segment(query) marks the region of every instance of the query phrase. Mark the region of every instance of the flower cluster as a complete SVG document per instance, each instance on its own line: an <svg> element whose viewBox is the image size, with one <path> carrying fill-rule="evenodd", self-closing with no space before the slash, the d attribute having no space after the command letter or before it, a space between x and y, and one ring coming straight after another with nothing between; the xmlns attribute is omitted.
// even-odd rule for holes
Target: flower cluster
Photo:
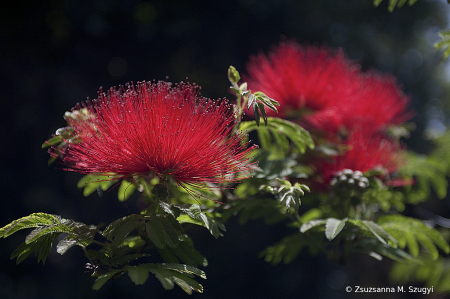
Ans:
<svg viewBox="0 0 450 299"><path fill-rule="evenodd" d="M341 50L332 50L325 47L303 46L293 42L283 42L266 55L262 54L252 57L247 67L247 79L249 89L261 90L279 102L281 107L278 117L289 118L302 124L328 142L336 143L346 149L342 155L320 161L315 166L319 171L323 181L329 183L333 176L344 169L365 172L375 168L383 168L388 174L396 171L401 163L400 155L401 147L398 141L388 136L387 132L391 127L400 125L412 117L412 113L407 110L409 99L399 87L395 78L372 71L361 72L359 65L347 58Z"/></svg>
<svg viewBox="0 0 450 299"><path fill-rule="evenodd" d="M251 57L247 70L248 76L244 78L248 83L249 89L259 90L280 103L280 110L276 116L284 118L296 116L300 109L322 110L329 106L339 102L344 98L351 98L359 87L355 82L358 78L359 66L345 57L342 51L333 52L326 48L310 47L301 46L293 42L282 43L270 53L268 57L263 54Z"/></svg>
<svg viewBox="0 0 450 299"><path fill-rule="evenodd" d="M200 185L204 183L221 183L234 182L247 177L252 166L250 156L254 146L249 147L242 136L232 130L236 121L232 108L225 100L215 101L199 96L199 87L184 82L174 86L167 82L141 82L136 85L131 84L118 88L110 88L107 93L100 91L96 100L77 105L65 118L72 130L72 135L64 140L68 145L62 151L53 145L49 153L56 158L61 157L66 170L87 174L113 174L122 177L153 175L166 179L172 178L178 185Z"/></svg>

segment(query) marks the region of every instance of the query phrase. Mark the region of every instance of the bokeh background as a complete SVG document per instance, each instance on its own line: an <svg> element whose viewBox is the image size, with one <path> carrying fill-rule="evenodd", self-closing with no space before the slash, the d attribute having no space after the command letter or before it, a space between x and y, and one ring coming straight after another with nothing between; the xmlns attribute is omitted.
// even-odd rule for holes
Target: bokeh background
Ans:
<svg viewBox="0 0 450 299"><path fill-rule="evenodd" d="M230 63L243 73L250 55L267 50L282 39L293 39L305 43L341 47L350 58L359 62L364 70L375 69L395 75L411 98L411 104L417 113L414 121L418 126L407 143L410 148L425 154L430 148L429 137L440 133L446 127L450 109L449 67L432 45L439 40L438 31L448 28L449 4L442 0L418 0L416 4L388 12L386 0L377 9L370 0L309 0L305 1L289 0L178 1L72 0L45 0L40 1L11 1L0 9L0 125L0 226L34 212L54 213L89 224L108 223L128 213L127 207L116 200L116 191L105 192L102 198L95 194L85 198L75 184L82 175L63 172L53 165L47 166L48 155L40 146L56 129L65 125L62 114L87 97L95 98L100 86L108 87L132 81L168 79L173 82L189 79L202 87L202 95L213 98L232 97L228 92L227 69ZM257 256L259 252L286 234L284 226L265 226L262 222L254 221L242 226L231 219L224 237L216 240L205 230L194 230L191 234L199 250L208 258L210 264L205 270L209 279L200 282L205 286L205 294L192 294L192 298L381 298L376 294L346 294L344 286L389 287L389 261L378 262L368 257L356 256L348 265L338 265L320 256L311 258L306 251L292 264L273 267ZM26 231L0 241L0 298L188 298L181 289L164 291L156 279L151 278L142 286L135 286L126 276L106 285L99 291L90 290L93 280L84 270L85 261L81 248L70 249L64 256L52 252L44 267L31 257L18 266L8 257L24 240ZM420 205L427 210L450 218L450 200L434 200ZM423 298L413 294L383 294L383 298ZM407 207L406 214L418 216L418 209ZM434 292L426 298L445 298ZM134 203L132 198L127 204L133 213Z"/></svg>

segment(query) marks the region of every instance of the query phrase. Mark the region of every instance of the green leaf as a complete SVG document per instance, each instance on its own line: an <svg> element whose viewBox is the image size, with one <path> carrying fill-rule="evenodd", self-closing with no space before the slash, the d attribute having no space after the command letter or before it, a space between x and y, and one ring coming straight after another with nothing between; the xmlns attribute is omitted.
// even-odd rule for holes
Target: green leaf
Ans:
<svg viewBox="0 0 450 299"><path fill-rule="evenodd" d="M164 289L168 290L173 289L174 285L173 276L172 272L168 270L160 268L150 268L149 271L152 272L161 283Z"/></svg>
<svg viewBox="0 0 450 299"><path fill-rule="evenodd" d="M151 219L147 221L146 222L146 231L149 238L154 244L156 247L160 248L164 248L166 243L166 235L163 224L156 219Z"/></svg>
<svg viewBox="0 0 450 299"><path fill-rule="evenodd" d="M312 228L320 225L328 223L327 222L327 220L323 219L317 219L309 221L307 223L303 224L300 228L300 232L304 233L305 232Z"/></svg>
<svg viewBox="0 0 450 299"><path fill-rule="evenodd" d="M133 214L121 218L114 221L105 228L102 234L105 237L109 240L113 240L113 237L118 233L121 226L130 221L134 223L135 223L135 220L141 220L141 221L145 219L145 216L141 215Z"/></svg>
<svg viewBox="0 0 450 299"><path fill-rule="evenodd" d="M39 245L39 243L37 242L32 242L34 243L26 244L28 243L23 243L11 254L10 259L12 259L17 258L16 263L17 264L21 263L24 260L34 251L36 250ZM44 258L44 262L45 264L45 260Z"/></svg>
<svg viewBox="0 0 450 299"><path fill-rule="evenodd" d="M322 210L317 208L312 208L314 209L311 209L301 215L300 221L305 224L310 221L318 218L322 216L323 212Z"/></svg>
<svg viewBox="0 0 450 299"><path fill-rule="evenodd" d="M123 202L124 201L131 197L131 195L135 192L136 188L136 185L128 181L124 180L123 180L119 188L118 193L118 197L119 201Z"/></svg>
<svg viewBox="0 0 450 299"><path fill-rule="evenodd" d="M127 221L122 223L115 231L115 233L113 241L116 246L118 246L122 244L122 243L129 234L138 227L142 224L142 221L138 219L132 219L134 220Z"/></svg>
<svg viewBox="0 0 450 299"><path fill-rule="evenodd" d="M127 237L122 243L122 246L127 246L131 248L135 248L142 247L144 244L145 246L145 241L139 236L129 236L131 237Z"/></svg>
<svg viewBox="0 0 450 299"><path fill-rule="evenodd" d="M125 268L128 272L128 275L133 283L135 283L135 285L143 285L147 280L149 275L149 271L150 269L148 264L141 264L143 265L133 266L125 266Z"/></svg>
<svg viewBox="0 0 450 299"><path fill-rule="evenodd" d="M195 267L188 265L183 264L165 263L161 263L163 264L158 264L158 267L164 269L176 271L180 273L187 274L191 274L196 275L204 279L206 279L206 277L205 272Z"/></svg>
<svg viewBox="0 0 450 299"><path fill-rule="evenodd" d="M446 30L440 31L439 34L442 40L434 44L434 47L442 51L443 51L443 58L446 59L450 56L450 30L448 29Z"/></svg>
<svg viewBox="0 0 450 299"><path fill-rule="evenodd" d="M258 165L259 169L255 171L254 177L264 179L271 180L280 177L292 176L295 172L295 168L297 165L297 160L290 158L276 159L272 159L269 157L273 154L269 151L265 150L259 150L257 155L253 160L258 161ZM247 180L243 182L244 184ZM239 184L237 188L239 188Z"/></svg>
<svg viewBox="0 0 450 299"><path fill-rule="evenodd" d="M62 255L67 252L67 250L76 245L77 241L73 239L68 236L65 237L65 238L58 242L57 247L57 252Z"/></svg>
<svg viewBox="0 0 450 299"><path fill-rule="evenodd" d="M273 265L277 265L282 261L286 264L292 262L300 253L304 247L308 245L315 246L315 244L309 244L306 238L301 234L296 233L283 238L280 242L271 246L267 247L260 255L265 257L265 261L269 262Z"/></svg>
<svg viewBox="0 0 450 299"><path fill-rule="evenodd" d="M358 240L354 241L352 245L354 247L353 252L359 252L364 253L376 258L379 259L379 256L373 254L374 251L389 258L396 261L404 263L412 262L417 263L421 263L423 262L419 259L410 255L399 248L394 248L386 244L381 243L377 240L373 238L365 238Z"/></svg>
<svg viewBox="0 0 450 299"><path fill-rule="evenodd" d="M168 214L176 218L180 215L180 211L179 207L167 203L163 201L160 201L159 204L162 209ZM186 192L186 193L189 197L189 200L191 200L191 195ZM181 189L184 191L185 191L182 187Z"/></svg>
<svg viewBox="0 0 450 299"><path fill-rule="evenodd" d="M106 176L84 175L78 182L76 186L80 189L84 188L83 193L84 196L86 197L100 189L104 191L108 190L108 189L119 181L119 180L114 178L117 177L113 175L107 176Z"/></svg>
<svg viewBox="0 0 450 299"><path fill-rule="evenodd" d="M390 280L403 285L420 283L429 288L433 287L434 292L444 293L450 291L450 260L447 258L439 257L439 259L435 261L426 256L420 256L423 260L423 264L407 263L396 263L394 264L390 274Z"/></svg>
<svg viewBox="0 0 450 299"><path fill-rule="evenodd" d="M41 149L47 148L57 144L61 143L63 140L62 136L58 135L52 137L42 144Z"/></svg>
<svg viewBox="0 0 450 299"><path fill-rule="evenodd" d="M95 282L92 288L94 289L92 290L98 290L108 281L114 277L114 276L123 271L124 270L118 269L113 269L115 270L111 270L104 274L98 277Z"/></svg>
<svg viewBox="0 0 450 299"><path fill-rule="evenodd" d="M189 208L185 208L179 207L181 211L188 215L182 215L177 218L178 221L183 222L187 222L199 225L206 227L215 238L224 235L220 231L216 220L209 217L204 213L202 211L199 205L193 203ZM223 224L221 226L225 231ZM186 216L189 217L190 218L186 218ZM188 219L191 218L192 220Z"/></svg>
<svg viewBox="0 0 450 299"><path fill-rule="evenodd" d="M380 226L374 222L372 221L364 220L362 221L365 225L380 242L384 244L388 244L388 241L390 246L396 248L397 246L397 241L388 233Z"/></svg>
<svg viewBox="0 0 450 299"><path fill-rule="evenodd" d="M267 119L267 126L259 128L257 120L242 122L240 124L239 130L246 132L257 130L258 136L263 138L265 140L261 147L275 150L272 151L276 151L281 141L281 146L285 146L282 143L284 139L280 139L279 135L286 137L293 143L295 147L300 153L304 153L307 148L314 149L314 143L308 131L307 131L295 123L279 118L269 117ZM270 132L270 135L269 135L265 132ZM255 118L257 117L255 112Z"/></svg>
<svg viewBox="0 0 450 299"><path fill-rule="evenodd" d="M260 115L257 103L256 104L256 100L252 106L253 112L254 112L255 122L256 126L259 127L260 123Z"/></svg>
<svg viewBox="0 0 450 299"><path fill-rule="evenodd" d="M197 282L193 279L185 275L180 274L175 272L174 274L173 272L173 281L184 290L187 294L191 295L193 290L200 293L203 293L203 286Z"/></svg>
<svg viewBox="0 0 450 299"><path fill-rule="evenodd" d="M309 192L309 188L305 185L302 185L297 183L296 182L294 186L283 185L279 188L275 194L279 196L279 200L282 204L284 203L288 212L290 209L292 205L293 207L296 212L299 208L301 204L301 198L304 194L304 190L308 190Z"/></svg>
<svg viewBox="0 0 450 299"><path fill-rule="evenodd" d="M444 199L447 193L448 183L446 176L448 172L448 163L442 163L442 160L429 156L420 155L409 152L407 158L409 163L405 163L399 170L400 175L404 177L416 177L417 179L419 189L424 193L427 198L430 194L430 185L431 185L440 199ZM417 191L413 189L413 193Z"/></svg>
<svg viewBox="0 0 450 299"><path fill-rule="evenodd" d="M24 243L17 248L11 255L11 259L17 257L16 263L18 264L31 254L31 252L35 251L38 258L38 262L42 261L44 265L46 259L50 253L53 242L62 234L58 233L50 233L52 234L47 234L41 237L35 241L28 243Z"/></svg>
<svg viewBox="0 0 450 299"><path fill-rule="evenodd" d="M25 243L31 243L35 241L43 236L48 234L59 233L70 233L72 229L72 228L68 227L65 225L49 225L51 226L47 226L34 229L25 239Z"/></svg>
<svg viewBox="0 0 450 299"><path fill-rule="evenodd" d="M258 91L254 93L254 95L258 101L259 100L264 106L268 106L267 107L275 112L278 112L276 107L274 106L280 106L280 105L277 101L272 99L263 93L263 92Z"/></svg>
<svg viewBox="0 0 450 299"><path fill-rule="evenodd" d="M194 248L193 241L186 235L182 235L180 238L180 243L177 247L173 248L168 248L165 250L172 250L175 255L179 258L182 263L192 266L196 267L200 265L206 267L208 263L205 257L204 257ZM170 263L172 261L166 261Z"/></svg>
<svg viewBox="0 0 450 299"><path fill-rule="evenodd" d="M15 220L9 224L1 228L0 229L0 236L5 238L20 230L33 227L38 227L42 226L51 225L59 222L61 219L54 215L43 213L34 213L30 215L16 220Z"/></svg>
<svg viewBox="0 0 450 299"><path fill-rule="evenodd" d="M403 6L407 2L409 6L413 5L417 0L389 0L388 3L388 9L391 13L397 5L398 9L399 8ZM373 0L373 3L375 7L378 7L383 0Z"/></svg>
<svg viewBox="0 0 450 299"><path fill-rule="evenodd" d="M97 226L91 225L86 225L82 223L78 222L74 222L72 221L71 225L73 229L68 237L72 238L76 241L76 245L83 247L85 247L91 244L97 232Z"/></svg>
<svg viewBox="0 0 450 299"><path fill-rule="evenodd" d="M115 258L111 265L113 265L117 267L122 267L122 266L130 263L131 262L144 257L148 257L152 255L151 254L147 254L143 253L144 254L128 254Z"/></svg>
<svg viewBox="0 0 450 299"><path fill-rule="evenodd" d="M342 230L343 229L348 218L341 220L333 218L328 218L325 227L325 234L328 240L333 240Z"/></svg>
<svg viewBox="0 0 450 299"><path fill-rule="evenodd" d="M418 252L417 243L420 243L426 250L432 259L436 260L439 256L436 246L442 249L446 253L450 253L450 247L438 230L427 226L421 221L417 219L403 216L401 215L387 215L378 219L378 224L386 231L396 239L400 248L404 248L407 244L410 252L413 256L418 256Z"/></svg>
<svg viewBox="0 0 450 299"><path fill-rule="evenodd" d="M160 217L159 221L160 221L164 228L164 230L166 237L166 244L170 246L171 247L176 247L181 242L178 238L179 234L178 230L174 227L174 223L167 218L165 217ZM175 219L175 223L176 221L179 226L179 224Z"/></svg>

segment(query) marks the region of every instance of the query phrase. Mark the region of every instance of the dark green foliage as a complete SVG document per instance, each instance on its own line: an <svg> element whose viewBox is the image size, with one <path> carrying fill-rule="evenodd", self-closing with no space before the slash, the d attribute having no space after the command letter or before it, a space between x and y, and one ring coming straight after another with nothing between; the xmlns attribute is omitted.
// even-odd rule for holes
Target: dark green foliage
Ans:
<svg viewBox="0 0 450 299"><path fill-rule="evenodd" d="M315 246L313 245L315 244L300 234L293 234L283 238L283 239L278 243L268 247L261 253L261 256L264 256L266 262L269 262L273 265L277 265L282 261L286 264L291 263L299 255L303 248L309 245Z"/></svg>
<svg viewBox="0 0 450 299"><path fill-rule="evenodd" d="M191 223L199 225L206 227L215 238L223 235L221 231L226 231L225 226L216 219L207 216L207 214L202 211L198 205L194 204L188 208L180 207L177 207L185 214L178 217L177 220L181 223Z"/></svg>
<svg viewBox="0 0 450 299"><path fill-rule="evenodd" d="M173 289L174 283L180 286L186 293L190 294L194 291L202 293L203 289L202 285L193 280L194 275L206 279L205 273L197 268L191 266L179 264L142 264L135 266L127 266L123 269L127 271L130 278L136 285L141 285L145 283L149 276L149 272L152 272L161 283L165 289ZM108 275L110 280L117 272ZM95 286L99 289L103 283L99 286ZM96 282L100 279L100 276Z"/></svg>
<svg viewBox="0 0 450 299"><path fill-rule="evenodd" d="M434 292L450 292L450 260L440 257L436 260L431 259L429 256L422 255L420 257L423 262L421 263L395 263L390 274L390 280L394 283L405 285L411 283L424 282L426 287L430 288L433 287Z"/></svg>
<svg viewBox="0 0 450 299"><path fill-rule="evenodd" d="M225 223L228 219L233 216L238 216L238 220L240 224L245 224L249 220L253 220L261 218L268 224L273 224L281 221L289 217L285 206L281 205L278 201L270 198L259 198L261 199L247 200L238 200L232 201L228 203L224 206L220 207L221 218Z"/></svg>
<svg viewBox="0 0 450 299"><path fill-rule="evenodd" d="M417 0L389 0L388 5L388 9L391 13L397 5L398 9L399 8L403 6L406 2L409 6L413 5ZM380 5L380 3L384 0L373 0L373 4L376 6Z"/></svg>
<svg viewBox="0 0 450 299"><path fill-rule="evenodd" d="M75 245L82 247L89 262L89 268L94 270L92 276L97 278L92 289L99 290L108 280L113 280L126 273L136 285L145 283L151 271L160 280L164 288L171 289L175 283L188 293L193 291L202 292L203 287L191 278L195 275L206 279L204 272L195 267L199 265L206 266L208 261L194 248L192 240L186 235L182 234L183 229L178 221L170 214L160 214L151 216L139 215L129 215L114 221L105 228L101 235L106 238L106 242L102 243L94 240L98 228L53 215L42 213L35 213L17 220L0 229L1 236L6 237L22 229L35 228L26 238L24 243L13 252L10 258L17 258L17 263L21 262L35 251L39 261L44 263L51 251L52 245L59 236L66 233L66 237L59 241L57 247L57 252L62 254ZM151 257L151 254L140 252L154 248L161 250L163 259L173 256L172 263L164 263L129 265L135 261ZM201 214L207 218L197 206L189 210L192 215ZM101 248L97 250L93 249L85 249L94 243ZM108 270L101 274L102 269ZM179 265L179 260L185 263ZM132 234L137 231L137 235Z"/></svg>

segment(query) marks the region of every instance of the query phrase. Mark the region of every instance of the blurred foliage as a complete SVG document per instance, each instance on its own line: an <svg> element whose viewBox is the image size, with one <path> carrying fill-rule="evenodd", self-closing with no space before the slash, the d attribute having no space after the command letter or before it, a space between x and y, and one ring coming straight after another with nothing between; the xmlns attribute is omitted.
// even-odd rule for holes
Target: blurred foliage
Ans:
<svg viewBox="0 0 450 299"><path fill-rule="evenodd" d="M389 0L388 3L388 8L391 13L395 8L396 7L401 7L406 3L411 6L418 0ZM373 3L375 6L379 6L380 4L383 0L374 0Z"/></svg>

